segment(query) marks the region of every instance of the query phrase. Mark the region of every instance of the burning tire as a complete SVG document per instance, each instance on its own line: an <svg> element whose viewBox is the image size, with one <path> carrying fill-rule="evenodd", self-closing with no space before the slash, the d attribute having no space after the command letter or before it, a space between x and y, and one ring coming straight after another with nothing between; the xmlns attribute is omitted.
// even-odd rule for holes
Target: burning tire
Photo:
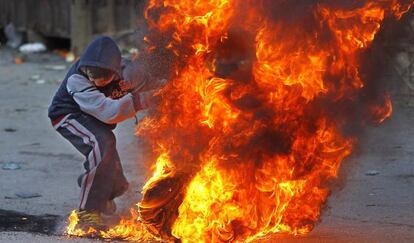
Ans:
<svg viewBox="0 0 414 243"><path fill-rule="evenodd" d="M171 235L171 228L178 215L178 208L182 202L184 194L183 189L188 176L183 174L179 175L176 175L172 177L168 177L154 183L151 188L145 191L142 201L138 204L140 217L142 221L150 232L156 236L165 239L176 241L179 241Z"/></svg>

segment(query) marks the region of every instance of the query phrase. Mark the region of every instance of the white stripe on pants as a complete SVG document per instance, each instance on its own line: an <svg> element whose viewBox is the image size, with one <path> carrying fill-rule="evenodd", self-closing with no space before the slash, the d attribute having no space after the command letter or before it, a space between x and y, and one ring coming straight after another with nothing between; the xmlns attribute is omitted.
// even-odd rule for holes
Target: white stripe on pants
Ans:
<svg viewBox="0 0 414 243"><path fill-rule="evenodd" d="M90 164L89 167L89 172L83 177L81 185L81 190L80 199L79 210L84 209L87 200L94 178L96 171L98 165L101 160L101 155L98 142L94 135L86 128L81 124L74 119L69 119L64 120L66 121L60 126L65 128L75 135L83 139L84 144L91 145L92 149L88 156L88 160Z"/></svg>

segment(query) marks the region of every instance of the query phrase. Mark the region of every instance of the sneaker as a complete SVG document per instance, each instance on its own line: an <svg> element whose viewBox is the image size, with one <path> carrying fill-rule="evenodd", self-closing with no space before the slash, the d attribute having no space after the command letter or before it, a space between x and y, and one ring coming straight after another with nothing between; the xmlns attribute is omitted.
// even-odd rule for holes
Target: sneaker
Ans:
<svg viewBox="0 0 414 243"><path fill-rule="evenodd" d="M101 230L106 230L107 228L103 221L100 213L96 211L82 210L78 212L79 223L78 221L79 228L85 231L89 231L90 227L98 231Z"/></svg>
<svg viewBox="0 0 414 243"><path fill-rule="evenodd" d="M105 205L105 209L102 212L103 214L108 215L112 215L116 212L117 208L116 203L115 204L114 200L108 200Z"/></svg>

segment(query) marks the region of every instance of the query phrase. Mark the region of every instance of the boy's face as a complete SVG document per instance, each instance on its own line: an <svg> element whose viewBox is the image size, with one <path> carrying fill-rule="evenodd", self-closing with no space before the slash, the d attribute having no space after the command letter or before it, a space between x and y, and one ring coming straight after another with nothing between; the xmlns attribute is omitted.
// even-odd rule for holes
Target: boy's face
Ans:
<svg viewBox="0 0 414 243"><path fill-rule="evenodd" d="M89 78L91 82L92 81L97 87L103 87L107 85L115 78L115 74L114 74L109 78L108 79L102 78L95 79L93 78Z"/></svg>

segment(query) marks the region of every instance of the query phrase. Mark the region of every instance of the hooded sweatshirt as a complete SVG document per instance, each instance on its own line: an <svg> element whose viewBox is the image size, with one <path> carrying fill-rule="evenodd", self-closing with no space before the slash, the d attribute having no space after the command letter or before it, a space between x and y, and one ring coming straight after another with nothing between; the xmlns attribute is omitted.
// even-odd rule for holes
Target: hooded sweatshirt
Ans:
<svg viewBox="0 0 414 243"><path fill-rule="evenodd" d="M90 43L81 57L70 69L53 98L52 103L49 108L48 116L54 124L71 114L82 113L86 113L107 124L114 124L127 119L133 117L138 110L142 109L140 99L135 98L132 94L122 91L114 80L105 87L97 87L79 69L83 66L93 66L108 69L114 71L120 78L121 68L121 54L119 49L115 42L110 37L104 36L100 36Z"/></svg>

